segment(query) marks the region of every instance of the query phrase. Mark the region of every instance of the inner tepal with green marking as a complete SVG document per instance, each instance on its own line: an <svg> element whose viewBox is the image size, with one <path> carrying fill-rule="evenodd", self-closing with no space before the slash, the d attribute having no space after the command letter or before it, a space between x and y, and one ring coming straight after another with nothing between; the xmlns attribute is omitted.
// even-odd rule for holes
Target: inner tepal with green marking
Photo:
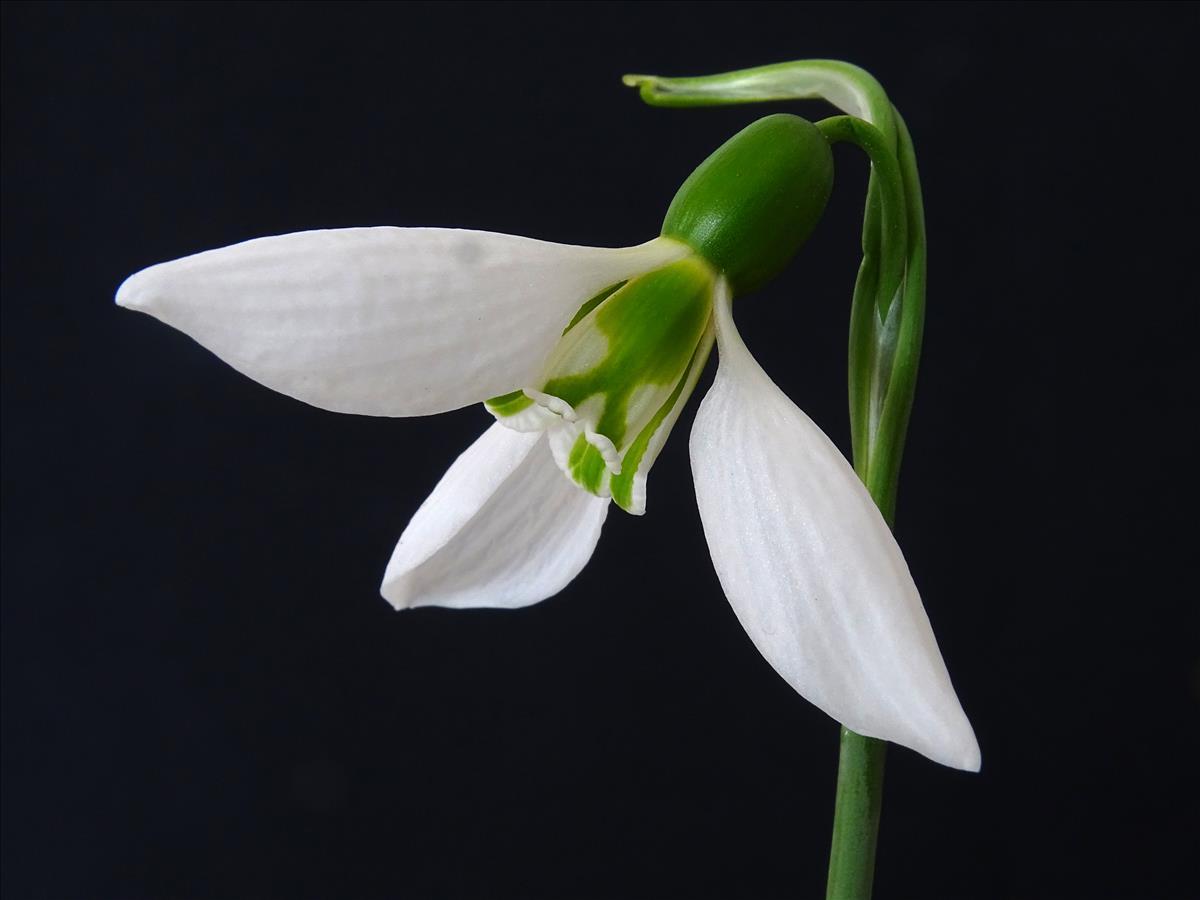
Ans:
<svg viewBox="0 0 1200 900"><path fill-rule="evenodd" d="M525 417L509 423L519 428L546 427L555 461L580 487L600 496L611 496L624 509L639 514L645 511L645 474L708 356L712 343L710 319L718 273L698 256L689 256L607 290L569 326L548 362L541 384L488 402L488 408L502 421Z"/></svg>
<svg viewBox="0 0 1200 900"><path fill-rule="evenodd" d="M811 123L792 115L773 115L755 122L721 146L684 182L668 209L660 240L686 245L683 258L608 286L581 306L550 356L537 383L487 401L486 406L502 423L521 431L546 430L556 463L570 479L592 494L611 498L626 511L642 515L646 506L646 476L703 369L713 345L713 308L722 293L751 291L778 273L808 236L823 211L832 184L832 157L827 141Z"/></svg>

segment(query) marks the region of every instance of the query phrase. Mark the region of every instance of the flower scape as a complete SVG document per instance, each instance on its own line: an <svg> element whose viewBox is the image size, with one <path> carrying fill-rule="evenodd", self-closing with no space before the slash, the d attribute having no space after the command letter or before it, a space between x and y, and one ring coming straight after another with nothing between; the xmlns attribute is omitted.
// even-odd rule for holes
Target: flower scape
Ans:
<svg viewBox="0 0 1200 900"><path fill-rule="evenodd" d="M704 161L676 193L658 238L622 249L578 247L473 230L385 227L334 229L265 237L152 266L130 277L118 290L117 304L149 314L189 335L231 366L267 387L328 411L395 417L431 415L482 402L497 420L455 460L404 530L385 572L381 592L394 607L521 608L555 595L580 573L593 553L611 504L638 516L647 510L647 476L716 346L720 365L691 427L690 455L700 516L718 579L741 624L764 657L797 692L852 731L904 745L944 765L978 771L981 753L958 700L913 579L889 527L858 476L836 446L774 383L747 349L733 321L732 299L755 290L784 268L817 224L831 190L834 167L828 142L816 127L795 115L772 115L747 126Z"/></svg>

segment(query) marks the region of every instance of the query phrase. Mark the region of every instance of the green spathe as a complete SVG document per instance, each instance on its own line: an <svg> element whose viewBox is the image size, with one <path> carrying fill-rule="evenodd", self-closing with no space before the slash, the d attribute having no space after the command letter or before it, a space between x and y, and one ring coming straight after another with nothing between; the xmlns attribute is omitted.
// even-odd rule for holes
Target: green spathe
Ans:
<svg viewBox="0 0 1200 900"><path fill-rule="evenodd" d="M829 143L813 124L795 115L779 114L764 117L739 132L714 152L688 177L673 199L663 223L662 234L686 242L725 275L737 295L754 290L780 272L811 233L822 214L833 185L833 161Z"/></svg>

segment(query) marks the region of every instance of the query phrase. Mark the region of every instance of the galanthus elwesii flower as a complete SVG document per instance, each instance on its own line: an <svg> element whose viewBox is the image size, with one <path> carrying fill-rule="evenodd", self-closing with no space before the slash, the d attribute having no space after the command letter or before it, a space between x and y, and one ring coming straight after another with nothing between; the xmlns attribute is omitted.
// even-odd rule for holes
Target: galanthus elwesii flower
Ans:
<svg viewBox="0 0 1200 900"><path fill-rule="evenodd" d="M815 424L782 393L747 350L733 322L731 299L755 289L786 266L822 214L833 181L831 148L816 127L793 115L773 115L750 125L711 155L684 183L668 210L660 237L626 249L596 249L468 230L380 227L316 231L258 239L151 267L124 282L116 301L175 326L259 383L326 410L385 416L428 415L483 401L497 421L456 460L405 529L387 568L381 592L395 607L523 607L554 595L581 571L594 550L611 501L635 515L646 511L648 473L716 344L720 365L691 430L691 457L699 510L719 581L743 626L766 659L800 694L855 732L900 743L951 767L978 769L979 747L956 696L908 567L885 521L845 458Z"/></svg>

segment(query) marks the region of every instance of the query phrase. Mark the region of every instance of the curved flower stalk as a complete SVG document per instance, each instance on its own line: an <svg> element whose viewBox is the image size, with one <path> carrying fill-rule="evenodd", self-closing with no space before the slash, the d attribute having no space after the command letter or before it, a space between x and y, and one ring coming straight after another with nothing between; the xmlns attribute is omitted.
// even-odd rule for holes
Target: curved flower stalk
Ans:
<svg viewBox="0 0 1200 900"><path fill-rule="evenodd" d="M926 254L922 200L911 138L904 121L877 80L863 69L843 61L818 59L787 62L706 76L670 78L651 75L626 75L623 80L649 105L682 108L789 100L824 100L848 114L817 124L832 142L854 142L867 152L872 162L862 236L863 259L855 287L850 320L849 363L850 422L855 467L889 521L893 515L902 451L914 389L923 330Z"/></svg>
<svg viewBox="0 0 1200 900"><path fill-rule="evenodd" d="M951 767L977 769L979 748L955 694L913 580L885 521L858 477L828 438L779 390L746 349L733 321L732 298L755 289L785 267L820 218L832 184L832 154L822 131L796 116L774 115L752 124L716 151L687 179L668 210L660 237L622 250L575 247L476 231L412 228L344 229L262 238L151 267L123 283L116 301L181 329L240 371L269 387L328 410L390 416L428 415L483 401L497 421L456 460L402 534L385 574L381 592L394 606L521 607L556 594L584 567L596 544L611 501L634 515L646 511L648 474L716 343L720 367L692 428L691 453L700 513L717 572L738 617L762 654L793 687L831 716L860 732L900 743Z"/></svg>

